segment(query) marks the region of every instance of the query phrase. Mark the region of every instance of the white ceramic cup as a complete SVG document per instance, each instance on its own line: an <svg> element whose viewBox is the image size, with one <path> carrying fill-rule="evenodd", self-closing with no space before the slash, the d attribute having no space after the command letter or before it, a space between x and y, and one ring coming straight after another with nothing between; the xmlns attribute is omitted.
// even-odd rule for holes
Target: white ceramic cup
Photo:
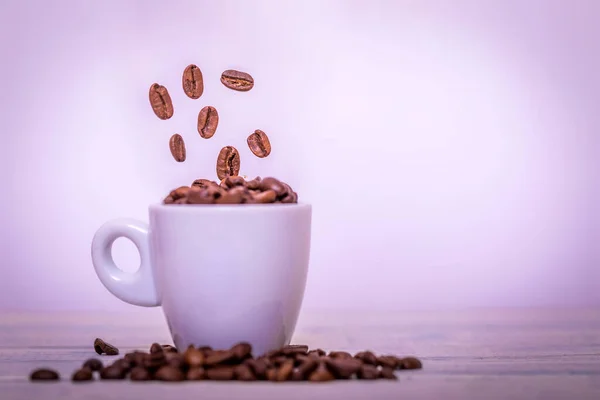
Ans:
<svg viewBox="0 0 600 400"><path fill-rule="evenodd" d="M91 256L98 278L113 295L128 303L144 307L162 306L175 346L185 350L190 344L223 349L242 341L250 343L256 356L289 343L295 328L304 294L309 262L312 208L309 204L229 205L168 205L156 204L149 207L150 224L130 219L117 219L106 223L97 230L92 242ZM140 255L140 268L134 273L126 273L116 266L112 257L112 244L118 237L126 237L136 245Z"/></svg>

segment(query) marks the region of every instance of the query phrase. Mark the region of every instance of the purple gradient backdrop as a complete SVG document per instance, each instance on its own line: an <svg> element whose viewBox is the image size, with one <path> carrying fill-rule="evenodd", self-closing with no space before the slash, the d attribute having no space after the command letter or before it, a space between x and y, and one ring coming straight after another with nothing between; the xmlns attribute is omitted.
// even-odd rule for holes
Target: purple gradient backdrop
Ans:
<svg viewBox="0 0 600 400"><path fill-rule="evenodd" d="M0 11L3 130L0 165L5 189L2 198L2 269L0 309L135 309L112 297L98 282L90 262L90 239L105 220L126 215L146 220L146 205L162 198L171 188L213 173L218 148L231 143L242 151L242 174L275 175L289 182L314 208L314 238L305 308L404 308L600 304L599 196L600 105L600 1L516 0L504 1L171 1L2 1ZM169 88L176 106L174 118L162 122L153 115L147 99L148 86L156 80ZM182 68L193 62L202 68L206 81L205 95L198 101L187 100L180 89ZM198 110L207 103L218 107L222 121L213 140L201 140L193 128ZM241 94L224 89L218 79L222 69L235 68L251 72L257 83L252 92ZM244 139L256 127L270 134L274 152L267 160L252 158ZM179 165L170 158L166 143L173 132L181 133L188 143L188 162ZM114 247L115 258L131 271L139 259L132 245L121 239Z"/></svg>

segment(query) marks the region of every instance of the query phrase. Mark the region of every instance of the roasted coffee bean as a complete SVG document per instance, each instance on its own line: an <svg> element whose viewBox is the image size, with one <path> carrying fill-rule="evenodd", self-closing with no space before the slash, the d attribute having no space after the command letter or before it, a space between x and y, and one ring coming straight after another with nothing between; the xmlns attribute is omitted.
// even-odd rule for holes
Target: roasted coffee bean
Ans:
<svg viewBox="0 0 600 400"><path fill-rule="evenodd" d="M204 352L201 351L192 347L187 349L184 354L184 359L185 363L191 367L197 367L203 365L205 358Z"/></svg>
<svg viewBox="0 0 600 400"><path fill-rule="evenodd" d="M219 381L228 380L232 380L234 376L234 368L230 366L216 366L206 370L206 375L207 379L212 380L221 380Z"/></svg>
<svg viewBox="0 0 600 400"><path fill-rule="evenodd" d="M267 135L263 131L259 130L255 130L255 132L251 134L247 137L247 143L252 153L256 156L260 158L264 158L270 155L271 150L271 146L270 141Z"/></svg>
<svg viewBox="0 0 600 400"><path fill-rule="evenodd" d="M217 129L219 121L219 117L218 112L216 108L212 106L204 106L200 111L198 115L197 124L197 129L201 137L207 139L211 138L215 133Z"/></svg>
<svg viewBox="0 0 600 400"><path fill-rule="evenodd" d="M309 347L306 345L288 345L286 346L285 346L281 349L281 353L286 356L288 356L300 354L307 354Z"/></svg>
<svg viewBox="0 0 600 400"><path fill-rule="evenodd" d="M252 89L254 85L254 81L252 77L248 73L242 72L235 70L227 70L222 73L221 78L221 82L227 87L234 90L243 92L248 91Z"/></svg>
<svg viewBox="0 0 600 400"><path fill-rule="evenodd" d="M393 369L397 368L401 360L396 357L392 356L380 356L378 357L377 358L377 365L383 366L384 367L388 367Z"/></svg>
<svg viewBox="0 0 600 400"><path fill-rule="evenodd" d="M272 190L271 191L270 189L263 192L260 192L252 196L253 199L255 203L264 204L272 203L276 201L277 197L276 193Z"/></svg>
<svg viewBox="0 0 600 400"><path fill-rule="evenodd" d="M130 373L130 380L135 381L146 381L151 380L152 377L150 372L146 369L142 367L138 366L138 367L133 368Z"/></svg>
<svg viewBox="0 0 600 400"><path fill-rule="evenodd" d="M119 353L119 349L114 346L106 342L99 338L96 338L94 342L94 350L100 355L104 354L107 355L113 356L114 355L118 355Z"/></svg>
<svg viewBox="0 0 600 400"><path fill-rule="evenodd" d="M281 196L280 196L279 200L283 203L296 203L298 199L298 197L296 193L292 190L290 186L283 182L281 182L281 183L285 189L285 194Z"/></svg>
<svg viewBox="0 0 600 400"><path fill-rule="evenodd" d="M185 69L183 73L182 80L182 85L184 93L191 99L196 99L200 98L203 93L204 88L203 79L203 75L199 67L193 64L189 64Z"/></svg>
<svg viewBox="0 0 600 400"><path fill-rule="evenodd" d="M213 185L216 185L217 183L213 181L211 181L207 179L195 179L191 186L196 186L202 188L206 188Z"/></svg>
<svg viewBox="0 0 600 400"><path fill-rule="evenodd" d="M240 165L240 158L238 150L232 146L224 146L221 150L218 156L216 170L218 178L222 180L229 176L234 176L239 175Z"/></svg>
<svg viewBox="0 0 600 400"><path fill-rule="evenodd" d="M150 348L149 350L150 354L162 353L163 351L163 350L162 346L158 343L153 343Z"/></svg>
<svg viewBox="0 0 600 400"><path fill-rule="evenodd" d="M115 362L110 365L116 367L117 367L122 369L126 371L128 371L131 369L132 365L129 361L123 358L123 359L116 360Z"/></svg>
<svg viewBox="0 0 600 400"><path fill-rule="evenodd" d="M240 342L231 347L231 351L233 352L236 359L241 362L248 358L252 356L252 347L249 343L245 342Z"/></svg>
<svg viewBox="0 0 600 400"><path fill-rule="evenodd" d="M93 374L92 370L86 367L84 367L74 372L71 378L72 381L77 382L85 381L89 381L93 380Z"/></svg>
<svg viewBox="0 0 600 400"><path fill-rule="evenodd" d="M246 187L251 190L254 190L258 189L261 181L261 178L257 176L253 179L249 181L246 182Z"/></svg>
<svg viewBox="0 0 600 400"><path fill-rule="evenodd" d="M187 204L214 204L215 200L214 196L206 189L203 189L197 186L193 186L189 192L187 198Z"/></svg>
<svg viewBox="0 0 600 400"><path fill-rule="evenodd" d="M180 134L175 134L170 137L169 144L170 151L174 159L178 162L184 162L186 159L186 148L184 140Z"/></svg>
<svg viewBox="0 0 600 400"><path fill-rule="evenodd" d="M161 381L173 382L185 380L185 376L183 372L178 368L168 365L167 365L158 369L154 376L155 379Z"/></svg>
<svg viewBox="0 0 600 400"><path fill-rule="evenodd" d="M177 353L178 351L179 350L175 347L167 344L168 345L164 345L160 346L162 347L164 352L172 352Z"/></svg>
<svg viewBox="0 0 600 400"><path fill-rule="evenodd" d="M150 103L154 112L156 116L162 120L166 120L172 117L174 112L174 109L172 101L167 89L163 86L157 83L151 85L149 92L149 97Z"/></svg>
<svg viewBox="0 0 600 400"><path fill-rule="evenodd" d="M260 379L264 379L266 374L267 369L267 365L264 359L249 359L245 361L245 364L249 366L252 371L253 371L255 376Z"/></svg>
<svg viewBox="0 0 600 400"><path fill-rule="evenodd" d="M331 373L338 379L349 379L355 374L359 371L363 364L360 360L351 357L349 358L337 357L339 358L331 358L326 360L325 363Z"/></svg>
<svg viewBox="0 0 600 400"><path fill-rule="evenodd" d="M278 367L280 366L288 360L288 357L281 355L277 356L275 356L269 359L274 366Z"/></svg>
<svg viewBox="0 0 600 400"><path fill-rule="evenodd" d="M242 381L252 381L257 380L257 378L250 367L246 364L241 364L234 367L234 375L235 379Z"/></svg>
<svg viewBox="0 0 600 400"><path fill-rule="evenodd" d="M362 361L366 364L377 365L377 358L375 354L373 352L369 351L361 351L363 352L358 352L354 357Z"/></svg>
<svg viewBox="0 0 600 400"><path fill-rule="evenodd" d="M193 367L188 370L186 375L186 379L191 381L204 380L205 378L205 370L201 367Z"/></svg>
<svg viewBox="0 0 600 400"><path fill-rule="evenodd" d="M201 346L197 348L199 349L198 350L202 351L204 354L206 356L213 351L213 348L209 346Z"/></svg>
<svg viewBox="0 0 600 400"><path fill-rule="evenodd" d="M357 373L357 379L372 380L377 379L379 375L379 373L378 369L374 365L368 364L363 364Z"/></svg>
<svg viewBox="0 0 600 400"><path fill-rule="evenodd" d="M184 360L184 356L181 354L170 351L169 352L165 352L165 360L168 365L178 368L182 369L187 365Z"/></svg>
<svg viewBox="0 0 600 400"><path fill-rule="evenodd" d="M401 369L421 369L422 367L422 362L417 358L415 357L409 356L401 359L400 366Z"/></svg>
<svg viewBox="0 0 600 400"><path fill-rule="evenodd" d="M208 366L211 366L219 364L227 363L236 359L235 353L230 350L224 351L226 350L218 350L210 353L205 359L204 364Z"/></svg>
<svg viewBox="0 0 600 400"><path fill-rule="evenodd" d="M277 370L276 381L284 381L289 380L294 369L294 362L292 359L288 359L282 363Z"/></svg>
<svg viewBox="0 0 600 400"><path fill-rule="evenodd" d="M132 367L137 366L143 365L144 364L144 360L147 353L139 351L133 351L135 352L128 353L124 356L124 360L125 358L130 363Z"/></svg>
<svg viewBox="0 0 600 400"><path fill-rule="evenodd" d="M329 357L334 358L340 358L344 359L353 358L351 354L347 352L343 351L332 351L329 353Z"/></svg>
<svg viewBox="0 0 600 400"><path fill-rule="evenodd" d="M83 363L82 367L88 368L92 371L98 371L102 369L103 367L103 363L99 360L95 358L90 358Z"/></svg>
<svg viewBox="0 0 600 400"><path fill-rule="evenodd" d="M226 192L221 196L215 200L216 205L217 204L240 204L242 201L244 196L243 192L237 191L232 190L228 192Z"/></svg>
<svg viewBox="0 0 600 400"><path fill-rule="evenodd" d="M290 380L293 381L302 381L306 378L305 377L299 369L295 368L290 377Z"/></svg>
<svg viewBox="0 0 600 400"><path fill-rule="evenodd" d="M50 369L45 368L41 368L33 371L30 375L30 380L35 381L46 381L59 380L60 376L58 372Z"/></svg>
<svg viewBox="0 0 600 400"><path fill-rule="evenodd" d="M272 190L278 195L276 196L282 196L287 193L285 188L280 181L275 178L271 177L265 177L260 183L259 188L261 191Z"/></svg>
<svg viewBox="0 0 600 400"><path fill-rule="evenodd" d="M324 350L320 349L309 350L308 355L310 356L318 358L326 355L326 352Z"/></svg>
<svg viewBox="0 0 600 400"><path fill-rule="evenodd" d="M161 351L159 352L145 355L143 363L143 366L148 369L156 370L157 369L165 364L166 364L166 358L164 352Z"/></svg>
<svg viewBox="0 0 600 400"><path fill-rule="evenodd" d="M221 187L228 188L232 188L240 186L245 186L246 182L244 178L240 176L227 176L221 183Z"/></svg>
<svg viewBox="0 0 600 400"><path fill-rule="evenodd" d="M332 373L328 370L324 363L319 363L316 369L310 374L309 379L310 381L315 382L322 382L334 380L335 378Z"/></svg>
<svg viewBox="0 0 600 400"><path fill-rule="evenodd" d="M379 378L393 380L397 380L397 377L394 373L394 369L386 366L383 366L379 371Z"/></svg>
<svg viewBox="0 0 600 400"><path fill-rule="evenodd" d="M277 381L277 368L275 367L271 367L267 369L266 374L266 379L273 382Z"/></svg>
<svg viewBox="0 0 600 400"><path fill-rule="evenodd" d="M308 359L304 361L299 365L297 369L301 375L305 378L307 378L319 365L321 363L317 360L311 357L308 358Z"/></svg>
<svg viewBox="0 0 600 400"><path fill-rule="evenodd" d="M100 371L100 378L104 380L117 380L124 379L126 376L126 371L123 369L117 366L107 366Z"/></svg>

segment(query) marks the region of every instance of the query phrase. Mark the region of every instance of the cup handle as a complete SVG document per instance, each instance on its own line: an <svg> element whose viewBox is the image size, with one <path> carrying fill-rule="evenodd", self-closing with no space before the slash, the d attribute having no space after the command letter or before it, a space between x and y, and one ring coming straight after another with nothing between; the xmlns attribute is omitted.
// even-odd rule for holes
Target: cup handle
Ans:
<svg viewBox="0 0 600 400"><path fill-rule="evenodd" d="M149 236L149 227L147 223L131 219L117 219L107 222L99 228L93 237L91 251L92 260L97 276L108 291L121 300L130 304L147 307L160 306L160 300L155 286L150 255ZM112 256L112 246L115 240L121 237L128 238L134 243L138 250L140 257L140 268L134 273L128 273L121 270L116 266Z"/></svg>

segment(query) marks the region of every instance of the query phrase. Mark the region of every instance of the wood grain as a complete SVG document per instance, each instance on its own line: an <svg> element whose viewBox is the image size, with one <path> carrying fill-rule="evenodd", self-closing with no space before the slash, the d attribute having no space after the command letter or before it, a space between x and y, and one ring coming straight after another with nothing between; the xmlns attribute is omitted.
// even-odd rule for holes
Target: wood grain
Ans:
<svg viewBox="0 0 600 400"><path fill-rule="evenodd" d="M98 382L74 384L68 380L72 372L87 358L97 356L92 347L93 339L100 337L120 348L122 354L135 349L147 350L152 342L171 343L169 333L159 309L111 315L103 312L7 313L0 314L0 399L76 399L183 398L200 396L205 399L259 398L263 399L412 398L426 399L451 398L522 399L600 399L600 309L498 309L443 312L303 312L293 342L309 344L312 348L334 349L352 351L370 349L376 352L419 356L424 362L424 370L399 373L399 382L338 382L323 384L289 383L278 384L261 382L245 383L188 382L184 384L115 382ZM32 369L42 366L53 367L61 373L63 381L55 383L30 383L27 376Z"/></svg>

